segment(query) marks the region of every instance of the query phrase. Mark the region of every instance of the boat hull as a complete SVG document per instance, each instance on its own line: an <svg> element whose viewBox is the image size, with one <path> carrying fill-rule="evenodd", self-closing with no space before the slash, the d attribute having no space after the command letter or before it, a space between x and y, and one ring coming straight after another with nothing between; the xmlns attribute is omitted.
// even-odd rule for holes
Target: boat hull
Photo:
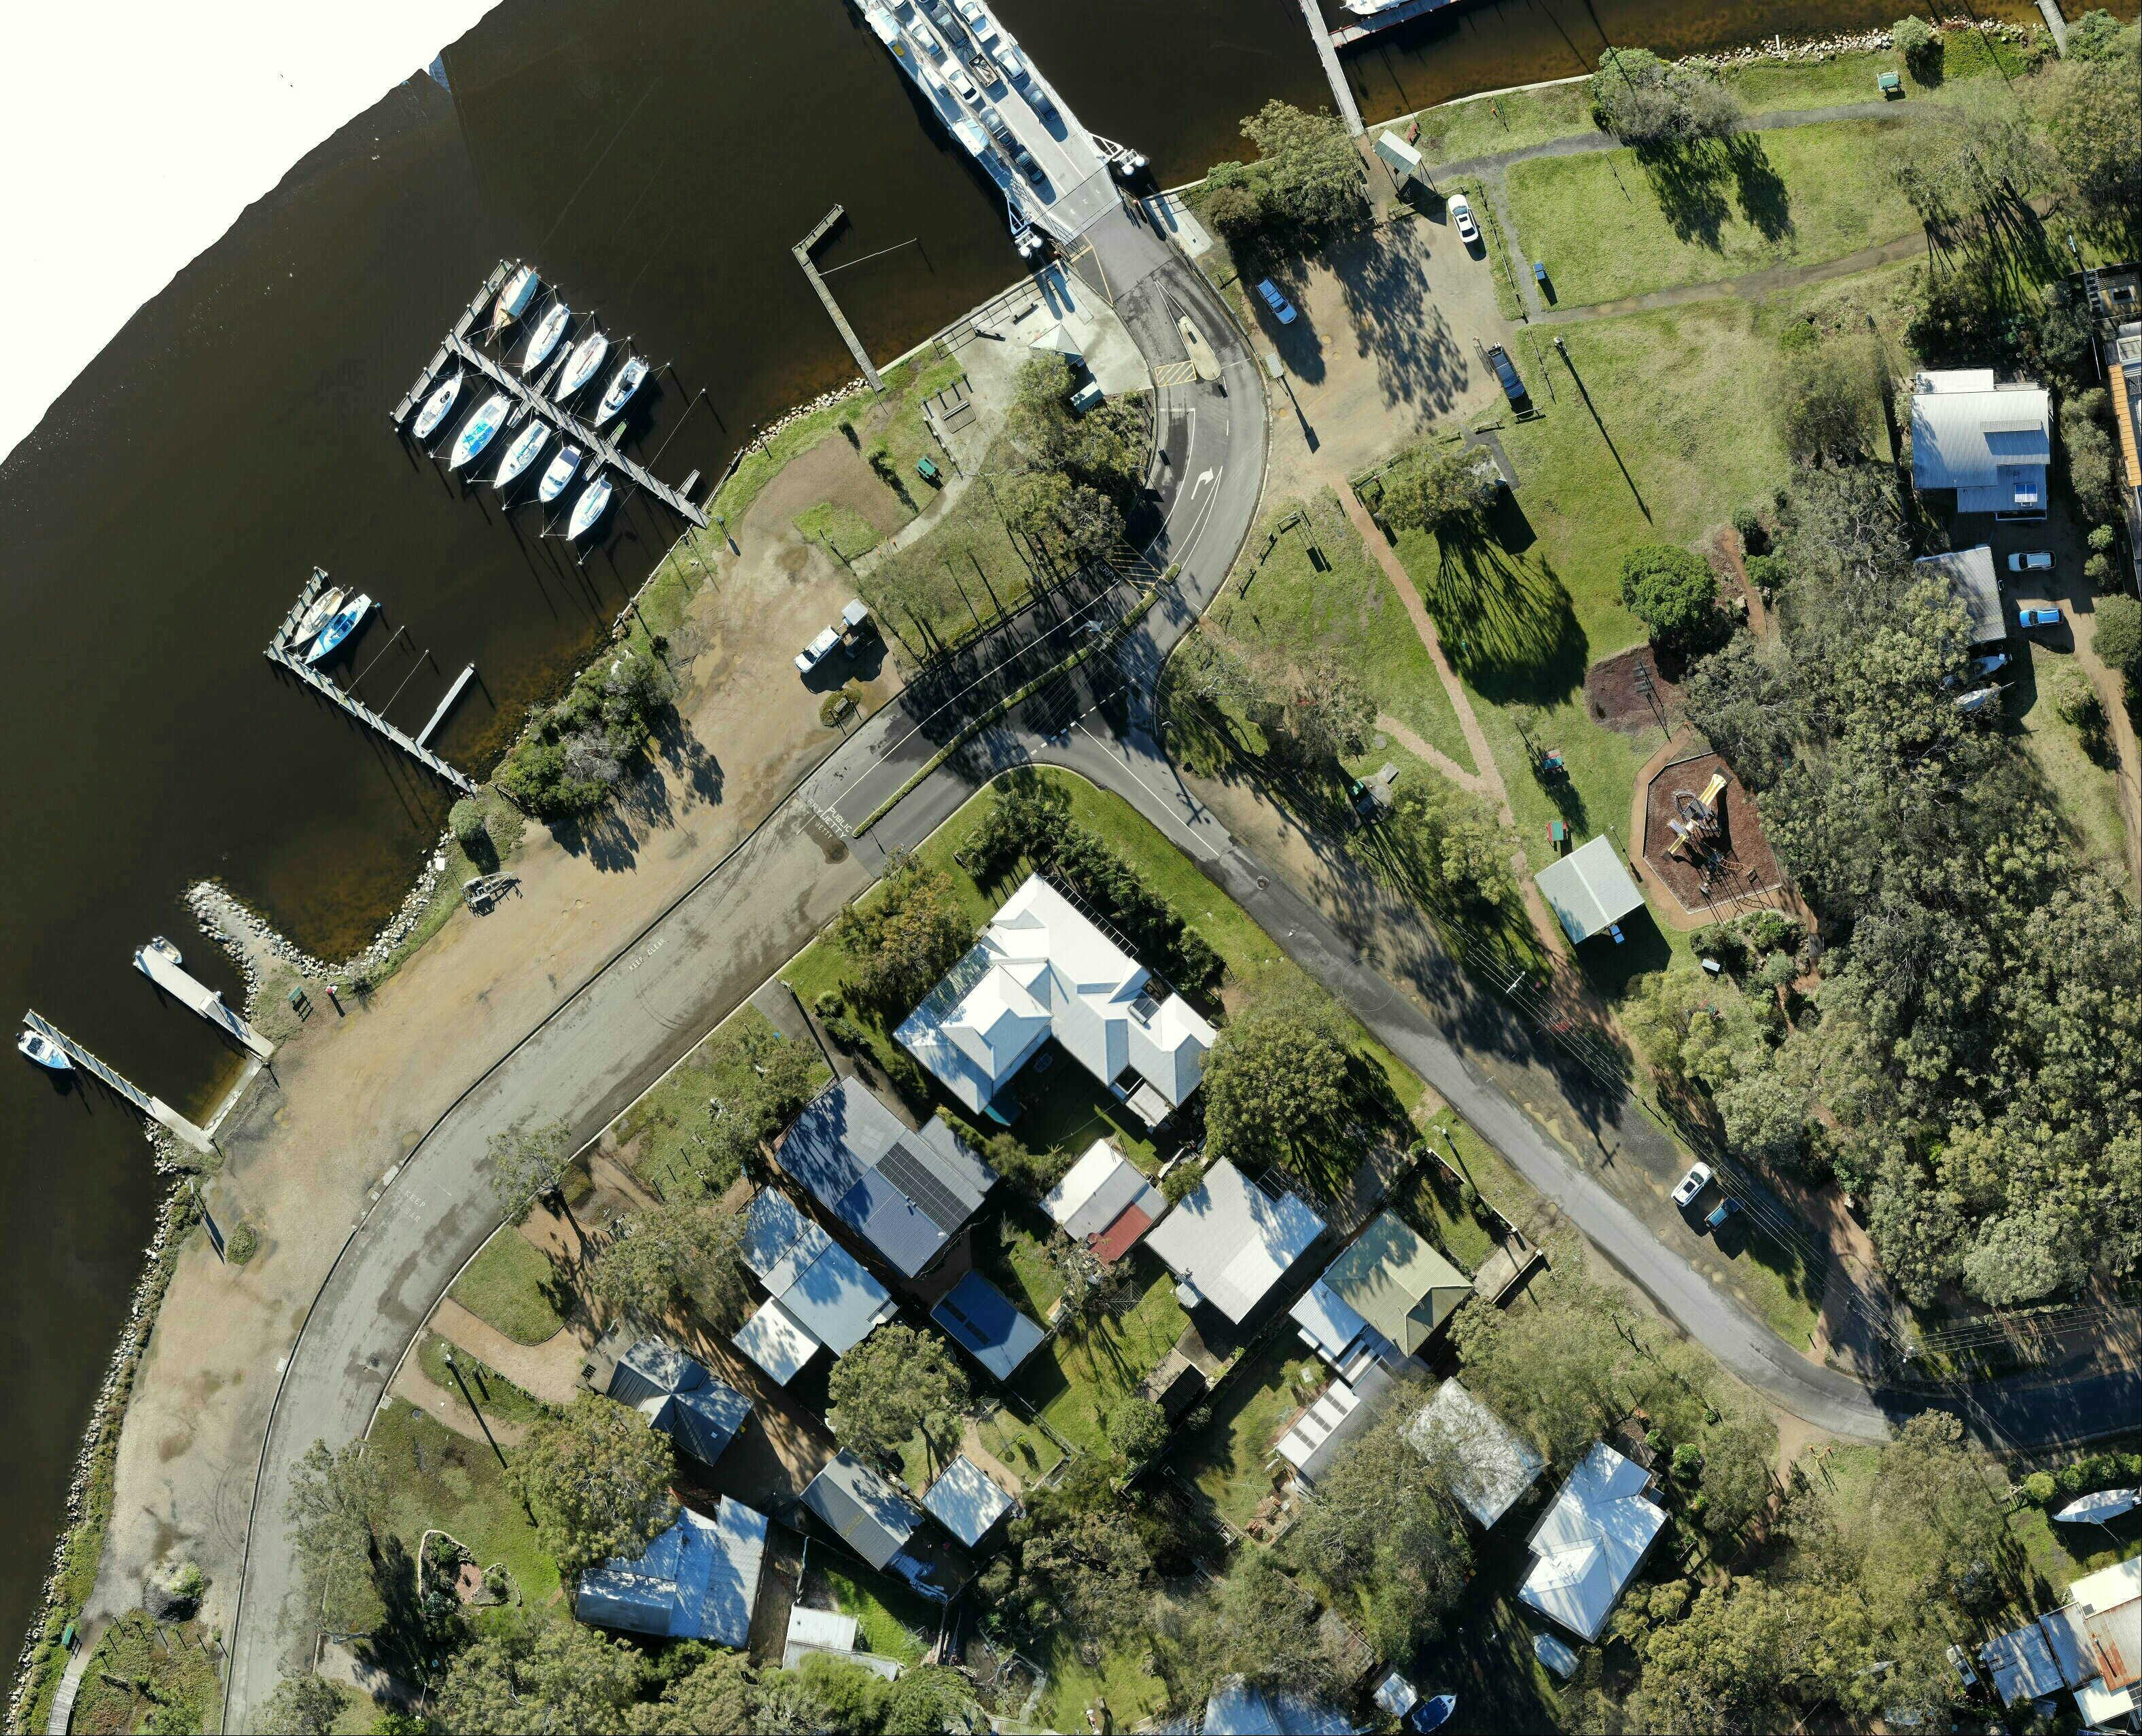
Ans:
<svg viewBox="0 0 2142 1736"><path fill-rule="evenodd" d="M620 368L605 392L595 420L597 424L605 422L624 408L634 396L644 381L648 370L645 363L638 358L628 360Z"/></svg>
<svg viewBox="0 0 2142 1736"><path fill-rule="evenodd" d="M304 658L308 664L316 664L323 661L348 639L366 617L373 605L368 595L361 594L335 616L323 630Z"/></svg>
<svg viewBox="0 0 2142 1736"><path fill-rule="evenodd" d="M457 440L449 466L450 470L459 471L470 463L488 446L501 427L508 404L504 394L497 392L475 412Z"/></svg>
<svg viewBox="0 0 2142 1736"><path fill-rule="evenodd" d="M433 392L420 413L412 431L416 439L428 439L445 420L457 399L461 382L461 376L457 373Z"/></svg>
<svg viewBox="0 0 2142 1736"><path fill-rule="evenodd" d="M608 339L598 334L589 338L575 349L569 359L557 389L557 397L561 400L569 397L580 390L598 371L607 354Z"/></svg>
<svg viewBox="0 0 2142 1736"><path fill-rule="evenodd" d="M340 609L347 594L340 586L328 590L314 600L290 635L289 643L294 646L304 644L313 638Z"/></svg>
<svg viewBox="0 0 2142 1736"><path fill-rule="evenodd" d="M509 489L533 463L549 441L550 432L546 425L537 422L514 441L505 455L495 479L495 486L501 493Z"/></svg>
<svg viewBox="0 0 2142 1736"><path fill-rule="evenodd" d="M555 502L570 484L578 472L583 456L577 449L568 446L554 458L544 476L539 491L539 501L546 505Z"/></svg>
<svg viewBox="0 0 2142 1736"><path fill-rule="evenodd" d="M62 1049L37 1033L25 1031L18 1037L17 1051L34 1063L52 1073L70 1073L73 1070L72 1061Z"/></svg>
<svg viewBox="0 0 2142 1736"><path fill-rule="evenodd" d="M603 476L590 484L575 504L569 524L568 540L576 540L594 527L606 510L614 486L609 477Z"/></svg>
<svg viewBox="0 0 2142 1736"><path fill-rule="evenodd" d="M491 335L495 338L509 323L521 315L532 300L538 287L538 279L533 268L524 265L511 277L501 289L494 309L491 324Z"/></svg>
<svg viewBox="0 0 2142 1736"><path fill-rule="evenodd" d="M570 316L569 309L561 302L542 321L531 336L521 367L524 375L532 373L548 359L562 338Z"/></svg>

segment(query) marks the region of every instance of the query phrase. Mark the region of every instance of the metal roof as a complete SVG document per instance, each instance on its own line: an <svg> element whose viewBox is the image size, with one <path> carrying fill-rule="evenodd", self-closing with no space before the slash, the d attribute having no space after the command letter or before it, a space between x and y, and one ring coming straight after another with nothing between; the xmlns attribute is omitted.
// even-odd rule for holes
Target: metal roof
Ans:
<svg viewBox="0 0 2142 1736"><path fill-rule="evenodd" d="M1443 1462L1451 1492L1484 1528L1493 1528L1540 1476L1546 1464L1542 1456L1454 1378L1444 1381L1432 1400L1406 1424L1405 1438L1417 1451Z"/></svg>
<svg viewBox="0 0 2142 1736"><path fill-rule="evenodd" d="M2051 458L2049 397L2043 389L2029 384L1996 385L1990 369L1921 373L1910 401L1914 487L1921 489L1953 489L1976 497L1966 510L2001 510L2042 505L2046 469Z"/></svg>
<svg viewBox="0 0 2142 1736"><path fill-rule="evenodd" d="M2006 638L2007 626L1994 558L1990 546L1983 545L1927 556L1913 562L1916 568L1928 569L1945 578L1953 595L1964 604L1971 617L1974 644L1982 644Z"/></svg>
<svg viewBox="0 0 2142 1736"><path fill-rule="evenodd" d="M970 1270L932 1309L930 1317L998 1382L1006 1382L1042 1343L1045 1335L1043 1328L1019 1310L995 1285L978 1271Z"/></svg>
<svg viewBox="0 0 2142 1736"><path fill-rule="evenodd" d="M751 1415L752 1405L743 1394L713 1378L698 1359L651 1335L637 1341L616 1364L609 1383L609 1396L641 1410L652 1426L669 1434L703 1462L713 1464Z"/></svg>
<svg viewBox="0 0 2142 1736"><path fill-rule="evenodd" d="M802 1502L870 1566L883 1570L899 1555L921 1521L920 1512L908 1498L852 1452L839 1450L802 1492Z"/></svg>
<svg viewBox="0 0 2142 1736"><path fill-rule="evenodd" d="M1622 859L1617 844L1602 834L1536 875L1537 887L1574 943L1580 943L1611 928L1623 917L1644 906L1644 898Z"/></svg>
<svg viewBox="0 0 2142 1736"><path fill-rule="evenodd" d="M1177 1275L1233 1322L1242 1321L1325 1230L1323 1221L1291 1191L1275 1199L1223 1159L1210 1167L1202 1179L1148 1235L1147 1245Z"/></svg>
<svg viewBox="0 0 2142 1736"><path fill-rule="evenodd" d="M724 1496L713 1520L688 1509L636 1559L619 1559L582 1574L575 1611L582 1620L658 1637L703 1640L738 1649L746 1645L763 1570L768 1525L765 1516Z"/></svg>
<svg viewBox="0 0 2142 1736"><path fill-rule="evenodd" d="M985 1474L975 1462L963 1454L955 1457L922 1497L924 1508L965 1546L977 1548L993 1527L1017 1506L1013 1497Z"/></svg>
<svg viewBox="0 0 2142 1736"><path fill-rule="evenodd" d="M1394 1213L1379 1212L1325 1270L1321 1283L1406 1355L1416 1351L1473 1290L1468 1279Z"/></svg>
<svg viewBox="0 0 2142 1736"><path fill-rule="evenodd" d="M763 1189L748 1206L739 1254L788 1317L838 1356L844 1354L895 1309L889 1292L821 1227L806 1219L792 1203L771 1189Z"/></svg>

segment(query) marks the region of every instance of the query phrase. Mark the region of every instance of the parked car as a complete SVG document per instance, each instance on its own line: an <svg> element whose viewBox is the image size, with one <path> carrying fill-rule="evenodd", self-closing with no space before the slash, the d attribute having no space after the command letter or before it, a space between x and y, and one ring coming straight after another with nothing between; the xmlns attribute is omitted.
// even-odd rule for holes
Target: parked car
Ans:
<svg viewBox="0 0 2142 1736"><path fill-rule="evenodd" d="M1293 323L1297 317L1297 311L1269 278L1260 281L1256 287L1257 293L1280 323L1283 325Z"/></svg>
<svg viewBox="0 0 2142 1736"><path fill-rule="evenodd" d="M1987 685L1962 694L1952 702L1954 708L1964 714L1973 714L1997 702L2003 691L1998 685Z"/></svg>
<svg viewBox="0 0 2142 1736"><path fill-rule="evenodd" d="M2007 570L2012 573L2044 572L2051 570L2054 565L2053 555L2049 551L2037 550L2011 553L2007 559Z"/></svg>
<svg viewBox="0 0 2142 1736"><path fill-rule="evenodd" d="M2061 619L2057 606L2022 607L2018 616L2021 629L2026 632L2037 629L2058 625Z"/></svg>
<svg viewBox="0 0 2142 1736"><path fill-rule="evenodd" d="M1019 172L1032 184L1039 188L1044 181L1044 175L1040 165L1029 151L1022 146L1014 149L1014 161Z"/></svg>
<svg viewBox="0 0 2142 1736"><path fill-rule="evenodd" d="M1729 1221L1741 1210L1740 1202L1729 1196L1721 1200L1706 1218L1706 1226L1713 1233L1723 1228Z"/></svg>
<svg viewBox="0 0 2142 1736"><path fill-rule="evenodd" d="M1019 50L1008 42L999 43L994 52L998 63L1014 84L1024 89L1030 76L1030 70Z"/></svg>
<svg viewBox="0 0 2142 1736"><path fill-rule="evenodd" d="M997 32L995 25L979 0L959 0L957 10L967 26L978 40L986 42Z"/></svg>
<svg viewBox="0 0 2142 1736"><path fill-rule="evenodd" d="M1672 1197L1677 1207L1685 1208L1694 1201L1712 1179L1713 1172L1710 1166L1698 1161L1691 1166L1674 1190Z"/></svg>
<svg viewBox="0 0 2142 1736"><path fill-rule="evenodd" d="M1509 402L1515 407L1528 401L1528 394L1519 375L1503 348L1498 345L1491 345L1486 349L1487 357Z"/></svg>
<svg viewBox="0 0 2142 1736"><path fill-rule="evenodd" d="M829 627L816 636L804 649L795 657L794 663L799 673L808 676L840 646L842 635L838 629Z"/></svg>
<svg viewBox="0 0 2142 1736"><path fill-rule="evenodd" d="M976 104L981 101L981 92L964 69L955 62L948 63L945 74L948 82L960 98L968 104Z"/></svg>
<svg viewBox="0 0 2142 1736"><path fill-rule="evenodd" d="M941 41L927 22L918 19L911 27L915 40L931 59L941 61L945 57L945 48Z"/></svg>
<svg viewBox="0 0 2142 1736"><path fill-rule="evenodd" d="M1462 241L1469 244L1479 239L1480 231L1468 200L1463 195L1452 195L1447 202L1447 210Z"/></svg>

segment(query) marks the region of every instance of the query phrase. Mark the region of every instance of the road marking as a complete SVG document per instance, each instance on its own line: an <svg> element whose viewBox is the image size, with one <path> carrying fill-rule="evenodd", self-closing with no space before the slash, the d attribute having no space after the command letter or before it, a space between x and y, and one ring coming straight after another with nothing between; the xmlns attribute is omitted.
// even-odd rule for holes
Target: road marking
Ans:
<svg viewBox="0 0 2142 1736"><path fill-rule="evenodd" d="M1194 500L1199 489L1213 481L1219 472L1212 468L1208 468L1198 475L1192 484L1190 494L1191 499Z"/></svg>
<svg viewBox="0 0 2142 1736"><path fill-rule="evenodd" d="M1185 361L1164 364L1154 369L1152 377L1155 387L1178 387L1192 383L1198 377L1194 362Z"/></svg>
<svg viewBox="0 0 2142 1736"><path fill-rule="evenodd" d="M1074 725L1103 750L1113 745L1116 747L1123 762L1122 771L1162 805L1173 821L1199 849L1207 852L1210 860L1217 861L1221 856L1192 826L1176 812L1177 803L1176 799L1153 787L1132 769L1128 753L1123 752L1119 745L1105 740L1083 723L1083 718Z"/></svg>

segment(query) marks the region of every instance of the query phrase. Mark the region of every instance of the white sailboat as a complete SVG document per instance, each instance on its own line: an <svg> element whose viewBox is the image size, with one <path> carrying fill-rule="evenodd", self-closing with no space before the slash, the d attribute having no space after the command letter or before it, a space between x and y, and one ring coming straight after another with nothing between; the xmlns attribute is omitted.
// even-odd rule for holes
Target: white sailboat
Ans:
<svg viewBox="0 0 2142 1736"><path fill-rule="evenodd" d="M534 372L550 355L562 337L570 318L570 308L561 300L555 303L532 333L521 363L521 370L525 376Z"/></svg>
<svg viewBox="0 0 2142 1736"><path fill-rule="evenodd" d="M2095 1492L2068 1504L2053 1516L2058 1521L2069 1523L2103 1523L2142 1505L2142 1490L2115 1488Z"/></svg>
<svg viewBox="0 0 2142 1736"><path fill-rule="evenodd" d="M569 541L576 540L593 527L605 510L614 491L613 480L605 474L600 475L588 486L575 505L569 523L567 534Z"/></svg>
<svg viewBox="0 0 2142 1736"><path fill-rule="evenodd" d="M373 605L368 594L361 594L351 600L330 620L305 655L307 664L317 664L327 658L355 632Z"/></svg>
<svg viewBox="0 0 2142 1736"><path fill-rule="evenodd" d="M546 505L555 501L570 485L579 468L583 455L580 448L566 443L555 456L546 470L539 486L538 497L540 502Z"/></svg>
<svg viewBox="0 0 2142 1736"><path fill-rule="evenodd" d="M606 388L594 421L599 425L608 421L624 407L648 375L649 367L644 358L632 355L624 362Z"/></svg>
<svg viewBox="0 0 2142 1736"><path fill-rule="evenodd" d="M533 421L509 446L495 478L494 486L501 494L507 491L533 462L551 435L550 427L540 421Z"/></svg>
<svg viewBox="0 0 2142 1736"><path fill-rule="evenodd" d="M495 341L505 327L522 313L531 303L540 284L534 269L524 264L508 279L500 293L492 315L491 334Z"/></svg>
<svg viewBox="0 0 2142 1736"><path fill-rule="evenodd" d="M593 377L605 359L609 346L608 338L599 331L589 334L572 350L560 381L556 395L560 402L569 398Z"/></svg>
<svg viewBox="0 0 2142 1736"><path fill-rule="evenodd" d="M420 441L427 439L435 432L448 414L457 396L463 377L457 370L431 394L417 417L412 430L415 437Z"/></svg>
<svg viewBox="0 0 2142 1736"><path fill-rule="evenodd" d="M509 402L506 394L501 391L485 401L471 415L457 436L448 466L450 471L460 471L478 456L489 444L504 420Z"/></svg>
<svg viewBox="0 0 2142 1736"><path fill-rule="evenodd" d="M301 647L313 638L339 609L346 595L345 590L338 586L327 589L313 601L289 635L288 642L292 649Z"/></svg>

